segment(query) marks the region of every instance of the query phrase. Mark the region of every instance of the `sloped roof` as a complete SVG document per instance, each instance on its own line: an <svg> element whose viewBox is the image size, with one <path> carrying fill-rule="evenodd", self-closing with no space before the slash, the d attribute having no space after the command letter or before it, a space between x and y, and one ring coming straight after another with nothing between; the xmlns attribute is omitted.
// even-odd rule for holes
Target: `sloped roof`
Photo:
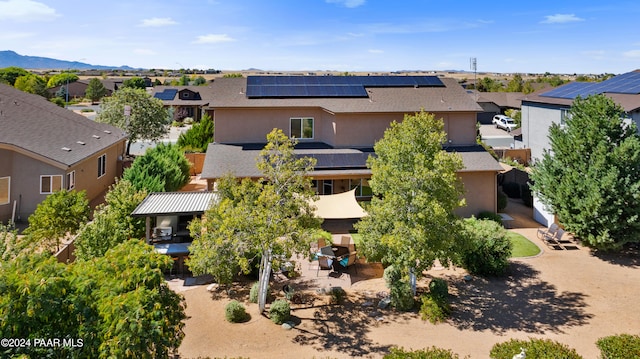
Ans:
<svg viewBox="0 0 640 359"><path fill-rule="evenodd" d="M5 146L32 156L40 156L52 161L58 166L64 168L71 166L98 152L110 147L126 138L122 130L107 124L97 123L67 109L59 107L40 96L26 93L4 84L0 84L0 148Z"/></svg>
<svg viewBox="0 0 640 359"><path fill-rule="evenodd" d="M368 97L356 98L337 98L333 97L321 98L250 98L246 97L247 78L220 78L215 80L211 86L214 95L209 105L211 109L226 108L277 108L318 107L334 113L377 113L394 112L411 113L418 112L423 109L429 112L481 112L482 108L471 98L455 79L445 78L439 78L445 86L437 87L366 87Z"/></svg>
<svg viewBox="0 0 640 359"><path fill-rule="evenodd" d="M198 106L205 106L209 104L214 96L212 92L212 88L209 86L155 86L150 91L151 96L162 100L164 105L171 106L185 106L189 105ZM189 99L181 99L179 95L184 90L190 91L195 94L199 94L195 98ZM162 94L173 94L170 97L164 98Z"/></svg>
<svg viewBox="0 0 640 359"><path fill-rule="evenodd" d="M474 92L473 96L475 97L477 95L478 99L477 102L488 102L493 103L500 107L517 108L521 108L521 100L524 96L524 94L520 92Z"/></svg>
<svg viewBox="0 0 640 359"><path fill-rule="evenodd" d="M202 214L211 206L212 202L218 198L218 193L209 191L196 191L192 192L155 192L148 195L136 208L131 214L133 216L147 216L179 214Z"/></svg>

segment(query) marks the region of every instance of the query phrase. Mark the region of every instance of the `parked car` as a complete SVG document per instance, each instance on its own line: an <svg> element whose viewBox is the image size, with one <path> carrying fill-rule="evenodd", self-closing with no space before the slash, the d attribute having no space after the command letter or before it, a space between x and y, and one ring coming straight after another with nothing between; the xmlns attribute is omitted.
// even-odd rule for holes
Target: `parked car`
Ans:
<svg viewBox="0 0 640 359"><path fill-rule="evenodd" d="M492 123L496 125L496 128L501 128L509 132L517 127L517 125L513 119L507 116L503 115L495 115L493 118Z"/></svg>

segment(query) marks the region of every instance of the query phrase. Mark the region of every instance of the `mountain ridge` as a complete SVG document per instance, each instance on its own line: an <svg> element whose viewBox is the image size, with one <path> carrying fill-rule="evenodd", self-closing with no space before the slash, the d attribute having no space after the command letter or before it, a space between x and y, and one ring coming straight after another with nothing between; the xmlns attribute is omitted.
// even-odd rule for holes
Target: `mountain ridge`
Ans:
<svg viewBox="0 0 640 359"><path fill-rule="evenodd" d="M71 69L94 70L106 70L110 69L129 70L135 70L134 68L127 66L116 66L94 65L77 61L68 61L45 57L21 55L11 50L0 51L0 68L10 67L13 66L28 69Z"/></svg>

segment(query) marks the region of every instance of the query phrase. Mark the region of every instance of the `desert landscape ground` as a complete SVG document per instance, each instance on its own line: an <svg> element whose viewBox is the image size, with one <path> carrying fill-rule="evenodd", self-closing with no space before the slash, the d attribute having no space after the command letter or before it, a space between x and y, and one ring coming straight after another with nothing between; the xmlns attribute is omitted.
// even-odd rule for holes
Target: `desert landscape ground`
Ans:
<svg viewBox="0 0 640 359"><path fill-rule="evenodd" d="M637 252L610 254L596 253L580 245L573 250L554 250L547 247L536 237L538 224L529 219L526 207L510 205L513 221L511 230L524 235L544 250L537 257L512 259L509 276L502 278L464 278L467 273L459 268L433 267L418 284L423 288L432 277L443 277L449 282L453 314L447 322L435 325L422 320L417 312L404 313L376 307L387 289L382 278L382 267L378 264L358 264L358 274L352 271L337 278L315 270L307 261L298 262L302 276L292 279L276 278L272 286L277 295L282 295L281 286L288 283L303 295L305 304L292 304L292 320L297 325L291 330L285 330L258 313L257 305L247 302L250 282L238 283L230 290L207 291L207 283L177 278L168 283L184 295L187 305L186 335L179 351L181 358L359 358L382 358L393 345L414 350L434 346L450 349L462 357L487 358L492 345L511 339L544 338L555 340L574 348L585 358L598 358L599 351L594 343L601 337L621 333L640 334L640 312L635 310L640 294L640 258ZM226 322L223 307L233 298L243 302L252 317L248 322L237 324ZM328 295L319 294L317 290L340 285L349 294L344 304L330 304Z"/></svg>

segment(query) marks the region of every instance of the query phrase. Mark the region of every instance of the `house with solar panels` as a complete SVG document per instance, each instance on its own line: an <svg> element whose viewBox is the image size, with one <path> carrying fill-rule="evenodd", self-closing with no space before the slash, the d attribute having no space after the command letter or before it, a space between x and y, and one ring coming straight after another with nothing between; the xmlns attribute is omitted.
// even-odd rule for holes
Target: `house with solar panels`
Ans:
<svg viewBox="0 0 640 359"><path fill-rule="evenodd" d="M98 123L52 103L40 96L26 93L4 84L0 84L0 173L0 223L26 221L36 208L49 194L62 189L84 191L92 205L102 202L107 190L122 173L122 156L125 151L126 136L122 130L107 124Z"/></svg>
<svg viewBox="0 0 640 359"><path fill-rule="evenodd" d="M210 88L206 86L156 86L151 91L152 97L160 99L165 107L173 109L174 113L178 111L182 111L184 115L198 121L202 118L203 109L208 105L211 97Z"/></svg>
<svg viewBox="0 0 640 359"><path fill-rule="evenodd" d="M370 199L372 193L368 183L372 171L366 167L366 159L374 154L373 147L393 121L401 122L406 114L412 114L424 110L442 119L448 140L445 146L447 151L461 153L465 168L459 172L466 190L467 206L460 211L461 215L468 216L483 211L497 211L497 173L503 169L492 156L476 143L476 114L483 110L454 79L431 76L250 76L246 78L217 78L212 85L214 97L207 108L215 122L214 143L209 145L201 177L207 180L210 190L218 179L229 173L241 178L260 178L261 174L256 167L257 156L265 144L267 134L277 127L299 141L294 152L298 155L314 157L318 161L311 175L318 195L336 194L354 190L358 200Z"/></svg>
<svg viewBox="0 0 640 359"><path fill-rule="evenodd" d="M551 149L548 137L549 129L553 123L563 125L568 116L573 102L578 96L583 98L595 94L603 94L611 98L625 110L629 119L633 120L636 124L640 124L640 70L628 72L598 83L586 82L573 82L550 90L546 90L525 96L522 100L522 139L524 146L531 149L531 156L533 161L541 159L545 149ZM534 196L534 210L533 215L535 220L545 225L549 225L554 222L554 214L547 210L541 202Z"/></svg>

